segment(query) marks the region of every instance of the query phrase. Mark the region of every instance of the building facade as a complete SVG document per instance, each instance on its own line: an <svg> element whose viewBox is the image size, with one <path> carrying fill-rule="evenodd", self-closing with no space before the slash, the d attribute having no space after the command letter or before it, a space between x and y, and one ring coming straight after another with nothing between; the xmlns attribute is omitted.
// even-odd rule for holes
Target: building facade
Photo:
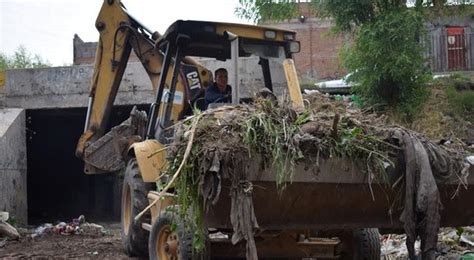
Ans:
<svg viewBox="0 0 474 260"><path fill-rule="evenodd" d="M331 32L333 24L330 19L317 18L305 4L300 3L300 18L279 22L264 23L263 25L293 30L297 32L297 39L301 44L301 51L294 57L297 70L303 84L321 80L340 78L346 73L340 62L340 51L344 44L349 44L351 40L348 35L336 35ZM474 15L469 16L436 18L426 24L427 32L421 41L425 46L425 52L426 62L433 72L464 71L474 70ZM74 35L74 65L94 63L94 57L98 42L83 42L79 36ZM130 61L139 61L132 51Z"/></svg>
<svg viewBox="0 0 474 260"><path fill-rule="evenodd" d="M427 23L427 36L424 42L426 49L426 54L427 62L433 72L464 71L469 71L474 69L474 20L473 16L465 16L463 17L450 17L438 18Z"/></svg>

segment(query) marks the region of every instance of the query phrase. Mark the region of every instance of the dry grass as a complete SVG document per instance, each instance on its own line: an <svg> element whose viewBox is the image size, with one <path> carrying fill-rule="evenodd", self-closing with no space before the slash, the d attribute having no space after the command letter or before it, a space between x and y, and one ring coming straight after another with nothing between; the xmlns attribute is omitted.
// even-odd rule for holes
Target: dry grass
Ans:
<svg viewBox="0 0 474 260"><path fill-rule="evenodd" d="M430 88L430 97L426 103L424 104L419 113L412 122L407 122L402 120L394 112L388 112L387 115L390 121L404 126L408 128L421 133L429 139L435 140L455 138L464 139L470 139L474 138L470 129L474 128L474 117L472 114L460 112L450 103L444 87L438 86Z"/></svg>

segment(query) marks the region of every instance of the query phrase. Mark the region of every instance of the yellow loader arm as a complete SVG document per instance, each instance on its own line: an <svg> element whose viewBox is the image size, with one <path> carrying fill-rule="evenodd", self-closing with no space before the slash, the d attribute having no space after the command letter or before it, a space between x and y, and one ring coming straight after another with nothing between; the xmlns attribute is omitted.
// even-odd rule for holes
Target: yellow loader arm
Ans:
<svg viewBox="0 0 474 260"><path fill-rule="evenodd" d="M97 48L94 72L92 79L88 105L88 109L84 132L78 142L75 155L84 160L85 164L85 172L90 174L116 171L125 167L124 158L129 147L135 142L145 139L145 133L147 121L147 115L143 112L133 110L130 118L120 125L115 127L110 132L105 133L110 114L132 48L143 65L152 83L153 89L156 91L162 67L163 55L155 45L161 35L157 31L153 33L130 15L119 0L105 0L95 24L100 36ZM198 88L209 85L211 73L192 59L187 58L182 62L188 74L178 78L177 90L183 93L182 102L173 106L173 117L176 121L189 102L196 90L196 79L198 79ZM171 80L171 73L167 73L167 82ZM194 89L193 94L189 89ZM193 75L192 79L187 75Z"/></svg>

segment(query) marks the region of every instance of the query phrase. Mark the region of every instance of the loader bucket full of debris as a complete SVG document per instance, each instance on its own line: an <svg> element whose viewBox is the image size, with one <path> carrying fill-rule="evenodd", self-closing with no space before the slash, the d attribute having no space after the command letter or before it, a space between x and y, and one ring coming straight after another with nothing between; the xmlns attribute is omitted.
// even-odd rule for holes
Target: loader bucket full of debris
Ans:
<svg viewBox="0 0 474 260"><path fill-rule="evenodd" d="M385 118L370 111L363 111L346 101L334 101L319 93L305 96L309 104L304 112L298 114L288 102L275 103L269 100L257 100L253 104L219 108L202 112L184 121L176 132L175 139L168 149L169 175L177 175L173 185L177 196L181 215L195 235L194 242L197 248L203 247L205 228L226 223L233 230L232 243L246 242L247 258L252 259L257 257L254 235L259 229L280 228L279 215L286 216L287 226L315 228L317 222L330 226L403 227L407 235L407 246L410 256L414 255L414 241L419 237L422 241L422 255L428 259L434 256L439 228L443 223L441 211L444 193L440 195L439 187L448 184L452 188L448 197L455 197L473 183L470 165L465 159L469 154L466 147L460 143L454 143L449 147L436 144L415 132L396 125L388 125ZM342 162L358 172L364 186L370 193L369 197L356 194L346 198L348 205L337 204L342 202L320 202L354 212L351 219L344 219L342 215L332 220L318 219L318 213L329 209L317 208L319 197L307 198L335 183L330 193L338 194L338 189L354 182L353 171L332 170L324 165L331 161ZM298 203L288 203L276 214L266 217L265 206L292 196L292 187L301 183L298 193L303 195L307 188L314 192L296 198L308 201L305 210L311 212L314 222L297 208L290 208ZM365 211L349 206L351 200L366 200L366 204L375 204L379 210L371 214L371 205L367 206ZM467 218L474 214L470 206L464 210ZM262 188L261 181L271 182L273 187ZM313 176L305 177L310 168ZM263 195L264 205L258 201ZM354 220L360 215L361 221Z"/></svg>

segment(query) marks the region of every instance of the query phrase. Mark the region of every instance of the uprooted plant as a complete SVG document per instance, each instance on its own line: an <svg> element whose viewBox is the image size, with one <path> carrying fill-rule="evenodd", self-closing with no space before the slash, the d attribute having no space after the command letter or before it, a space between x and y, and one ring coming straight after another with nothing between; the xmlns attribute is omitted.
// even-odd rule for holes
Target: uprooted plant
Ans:
<svg viewBox="0 0 474 260"><path fill-rule="evenodd" d="M292 177L297 160L304 157L300 149L294 141L293 136L299 132L300 127L310 119L308 111L298 114L292 110L289 106L276 107L268 100L262 100L256 107L254 113L250 114L243 127L244 132L243 137L243 142L249 146L249 157L262 156L264 162L271 163L275 170L275 175L276 185L282 190L287 182L291 182Z"/></svg>

